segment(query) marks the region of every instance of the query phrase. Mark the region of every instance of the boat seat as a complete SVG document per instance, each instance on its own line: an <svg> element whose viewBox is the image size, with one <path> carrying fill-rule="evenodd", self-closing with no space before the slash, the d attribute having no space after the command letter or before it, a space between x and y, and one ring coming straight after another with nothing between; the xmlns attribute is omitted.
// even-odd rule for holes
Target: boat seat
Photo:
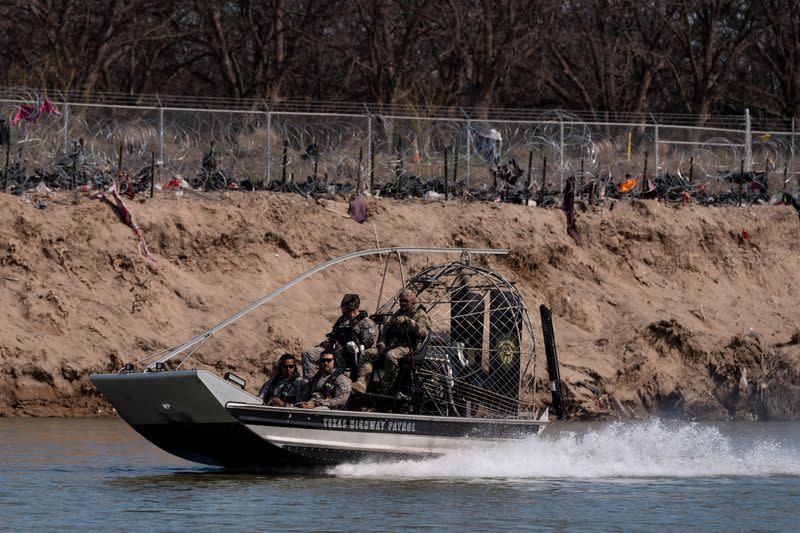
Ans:
<svg viewBox="0 0 800 533"><path fill-rule="evenodd" d="M417 349L412 351L400 360L398 373L397 377L390 390L394 391L398 390L402 390L410 387L409 380L416 366L425 362L428 349L433 336L430 332L421 343Z"/></svg>
<svg viewBox="0 0 800 533"><path fill-rule="evenodd" d="M417 349L412 351L400 360L400 366L406 365L410 363L412 356L415 365L425 362L426 355L431 338L430 334L424 338ZM385 367L385 357L381 357L373 363L373 368L376 370L383 370Z"/></svg>
<svg viewBox="0 0 800 533"><path fill-rule="evenodd" d="M404 358L410 361L412 357L415 364L423 363L425 360L429 345L431 341L432 335L430 332L422 341L419 346L416 350L412 350L409 355Z"/></svg>
<svg viewBox="0 0 800 533"><path fill-rule="evenodd" d="M427 351L431 340L432 334L429 333L422 341L417 349L410 352L399 361L399 366L398 375L391 389L396 389L399 384L403 383L409 373L409 369L425 361ZM385 357L381 357L373 363L373 370L367 382L371 383L382 380L385 368ZM413 357L413 366L411 363Z"/></svg>

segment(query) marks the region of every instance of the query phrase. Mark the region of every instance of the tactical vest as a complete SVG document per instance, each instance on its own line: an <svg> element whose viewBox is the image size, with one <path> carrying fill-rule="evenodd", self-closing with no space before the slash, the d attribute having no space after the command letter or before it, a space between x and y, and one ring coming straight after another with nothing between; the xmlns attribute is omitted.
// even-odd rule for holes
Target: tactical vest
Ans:
<svg viewBox="0 0 800 533"><path fill-rule="evenodd" d="M338 377L343 374L343 370L338 369L327 376L317 375L314 380L311 387L312 394L316 392L320 393L325 398L332 398L335 396L336 388L336 381ZM319 389L317 387L319 383L323 378L325 381Z"/></svg>
<svg viewBox="0 0 800 533"><path fill-rule="evenodd" d="M333 339L339 342L340 346L344 346L347 342L352 341L358 344L360 341L354 330L358 323L368 316L367 312L362 310L356 317L350 318L343 320L339 319L334 325L333 329L329 335Z"/></svg>
<svg viewBox="0 0 800 533"><path fill-rule="evenodd" d="M300 376L295 375L276 384L269 388L273 390L268 391L267 398L277 397L285 402L288 401L291 396L295 395L295 389L297 380ZM296 397L291 400L294 401Z"/></svg>

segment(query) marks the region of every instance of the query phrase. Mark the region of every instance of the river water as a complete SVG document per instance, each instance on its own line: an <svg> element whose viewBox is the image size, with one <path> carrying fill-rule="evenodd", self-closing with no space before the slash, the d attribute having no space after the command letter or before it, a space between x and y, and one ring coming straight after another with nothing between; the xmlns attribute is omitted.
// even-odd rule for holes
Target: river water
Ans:
<svg viewBox="0 0 800 533"><path fill-rule="evenodd" d="M723 424L654 421L600 424L555 424L540 438L430 460L338 466L321 475L293 475L235 474L182 461L153 447L121 421L114 419L0 419L0 529L14 531L94 530L199 531L295 531L500 530L643 531L736 530L788 531L800 528L800 424L733 423Z"/></svg>

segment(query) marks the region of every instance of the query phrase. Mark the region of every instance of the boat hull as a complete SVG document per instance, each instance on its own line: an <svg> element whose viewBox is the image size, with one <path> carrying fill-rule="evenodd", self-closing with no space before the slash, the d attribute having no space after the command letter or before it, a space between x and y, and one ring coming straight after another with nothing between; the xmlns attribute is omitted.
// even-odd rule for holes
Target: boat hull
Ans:
<svg viewBox="0 0 800 533"><path fill-rule="evenodd" d="M438 456L457 449L483 447L513 439L521 439L540 433L547 423L546 416L539 420L465 418L273 407L263 405L260 399L207 371L177 371L92 375L91 380L117 410L121 417L146 439L169 453L190 461L230 468L275 470L320 467L363 460L380 461Z"/></svg>
<svg viewBox="0 0 800 533"><path fill-rule="evenodd" d="M291 455L259 438L230 415L224 405L231 401L260 404L260 399L209 372L195 370L117 374L95 374L89 378L128 424L145 438L160 448L176 456L193 462L235 468L259 465L296 466L304 463Z"/></svg>
<svg viewBox="0 0 800 533"><path fill-rule="evenodd" d="M309 463L328 464L366 460L408 459L437 456L460 449L491 446L513 439L523 439L540 433L546 425L546 421L441 417L400 414L280 408L229 403L228 410L236 419L266 442L297 455L306 457Z"/></svg>

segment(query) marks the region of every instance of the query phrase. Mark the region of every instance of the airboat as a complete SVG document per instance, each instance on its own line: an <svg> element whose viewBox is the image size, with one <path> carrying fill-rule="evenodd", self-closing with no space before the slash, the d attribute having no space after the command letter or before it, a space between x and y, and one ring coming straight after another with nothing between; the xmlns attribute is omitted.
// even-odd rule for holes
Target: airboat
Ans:
<svg viewBox="0 0 800 533"><path fill-rule="evenodd" d="M507 254L507 249L377 248L334 258L298 276L208 330L180 344L126 365L116 373L91 375L91 381L129 425L150 442L168 452L189 461L235 469L272 470L318 467L365 460L380 461L440 456L456 450L490 446L513 439L524 439L540 434L549 422L549 408L537 404L536 383L549 383L554 414L562 416L561 389L550 311L541 305L543 337L548 364L548 380L538 377L534 331L526 306L514 285L497 272L476 262L476 256ZM398 307L398 294L404 289L412 289L426 309L433 326L427 338L402 364L395 395L354 392L343 410L335 410L269 406L246 389L246 381L229 372L221 376L203 369L184 370L184 362L213 334L312 275L344 261L379 254L385 261L378 308L373 317L380 326ZM405 280L403 254L458 254L457 259L425 268ZM391 256L397 258L402 288L380 303Z"/></svg>

